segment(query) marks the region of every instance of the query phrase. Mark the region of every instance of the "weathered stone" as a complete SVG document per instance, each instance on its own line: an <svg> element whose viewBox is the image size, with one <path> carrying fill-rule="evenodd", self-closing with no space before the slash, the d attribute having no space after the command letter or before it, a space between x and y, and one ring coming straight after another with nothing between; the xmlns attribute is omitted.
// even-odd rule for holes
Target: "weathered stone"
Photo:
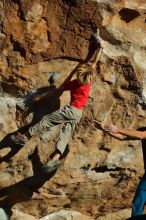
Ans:
<svg viewBox="0 0 146 220"><path fill-rule="evenodd" d="M44 217L39 220L82 220L80 219L88 220L92 220L92 218L82 214L78 212L72 211L68 211L63 210L59 211Z"/></svg>
<svg viewBox="0 0 146 220"><path fill-rule="evenodd" d="M119 141L114 139L101 131L100 126L93 123L93 119L103 124L113 123L123 127L138 128L146 125L146 115L145 111L146 97L145 75L146 67L145 59L146 31L145 0L127 0L123 1L111 0L52 0L12 1L0 0L0 94L0 121L4 126L0 133L0 163L1 174L0 183L0 204L40 218L43 216L60 219L91 219L105 219L124 220L130 216L130 211L126 209L132 206L132 201L139 178L143 171L143 165L141 145L141 141ZM43 115L51 112L69 103L70 98L68 91L58 97L55 89L60 86L79 62L86 59L93 32L100 26L100 36L105 45L97 69L97 75L95 74L90 94L89 103L84 110L82 119L75 130L68 146L69 152L61 162L61 166L54 175L47 176L42 173L41 166L47 162L50 155L54 150L60 127L47 132L38 134L23 147L14 145L9 139L9 134L33 121L33 123L39 120ZM39 103L33 102L33 97L48 86L53 94L50 98ZM74 211L70 212L66 210L77 210L79 215L74 215ZM30 111L30 115L24 110L28 107ZM30 217L24 217L20 214L17 219ZM22 117L24 112L27 113Z"/></svg>
<svg viewBox="0 0 146 220"><path fill-rule="evenodd" d="M13 210L12 216L11 216L10 220L38 220L38 218L36 218L33 216L27 214L19 211L17 210Z"/></svg>
<svg viewBox="0 0 146 220"><path fill-rule="evenodd" d="M110 214L108 214L102 217L98 217L97 220L110 220L114 219L115 220L128 219L129 215L130 217L131 212L132 211L128 209L125 209L121 210L121 211Z"/></svg>

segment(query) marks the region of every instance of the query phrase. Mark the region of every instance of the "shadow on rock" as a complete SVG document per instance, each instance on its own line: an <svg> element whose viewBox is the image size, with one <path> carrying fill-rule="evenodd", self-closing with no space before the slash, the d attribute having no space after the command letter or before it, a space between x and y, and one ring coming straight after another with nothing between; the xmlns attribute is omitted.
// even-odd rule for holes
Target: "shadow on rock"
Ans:
<svg viewBox="0 0 146 220"><path fill-rule="evenodd" d="M73 75L75 74L79 64L78 64L69 75L59 88L56 88L55 83L55 81L59 79L60 75L59 73L55 72L51 72L49 73L48 86L37 89L36 91L29 94L25 97L22 98L20 102L17 103L16 108L16 118L19 123L22 126L17 130L22 134L28 131L29 127L32 126L38 122L44 115L49 114L55 111L60 108L60 97L64 91L61 89L66 82L71 80ZM15 155L22 147L22 146L14 144L9 137L13 134L8 134L0 143L0 150L4 148L9 147L11 148L11 150L7 155L2 158L0 158L0 162L4 161L7 162L9 161L11 157ZM95 47L95 39L92 35L90 42L88 53L86 58L84 61L80 62L80 64L88 61L92 56L96 48ZM33 113L33 117L29 123L26 120L30 113ZM40 99L35 98L39 96L44 97ZM48 94L45 97L44 94ZM0 128L1 130L1 125Z"/></svg>
<svg viewBox="0 0 146 220"><path fill-rule="evenodd" d="M38 122L44 115L49 114L59 109L60 107L60 97L61 93L60 93L59 89L56 89L55 86L50 86L42 88L35 90L37 91L33 94L31 94L26 97L24 97L23 106L22 108L21 105L17 105L16 112L16 117L22 127L19 128L19 132L24 133L27 131L30 126L32 126ZM34 101L37 96L40 96L47 93L50 94L38 100ZM28 123L28 120L29 116L32 112L33 116L29 121L31 120L32 121ZM22 125L23 123L23 127Z"/></svg>
<svg viewBox="0 0 146 220"><path fill-rule="evenodd" d="M34 175L23 180L13 185L0 189L0 205L1 207L10 209L11 207L17 203L18 203L29 200L32 196L34 192L38 192L38 189L47 181L53 177L56 172L56 171L51 172L53 173L43 173L41 169L42 164L40 161L38 154L38 149L36 148L34 152L30 157L29 159L31 160L33 169Z"/></svg>
<svg viewBox="0 0 146 220"><path fill-rule="evenodd" d="M4 161L7 162L9 162L11 157L13 157L23 146L14 143L10 138L12 134L14 134L19 131L19 132L24 133L28 130L28 128L36 123L40 120L43 115L51 113L56 110L59 109L60 105L60 94L58 90L57 89L53 91L53 96L52 94L49 98L45 98L41 100L38 102L33 102L33 101L30 96L27 100L25 108L27 109L20 109L17 105L17 117L16 117L20 122L22 118L22 116L26 118L32 111L33 113L33 117L31 123L27 124L25 122L25 125L17 130L17 131L8 134L1 140L0 145L0 150L4 148L10 148L11 150L8 154L1 158L0 159L0 163ZM49 87L39 89L39 92L36 94L40 94L47 91L51 91L55 88L51 86ZM18 116L19 114L19 118ZM1 122L0 125L1 126Z"/></svg>
<svg viewBox="0 0 146 220"><path fill-rule="evenodd" d="M0 163L4 161L7 162L9 161L11 157L15 155L22 147L22 146L15 144L11 141L10 136L13 134L11 133L7 135L6 135L0 143L0 150L4 148L10 148L11 150L8 154L1 158L0 159Z"/></svg>

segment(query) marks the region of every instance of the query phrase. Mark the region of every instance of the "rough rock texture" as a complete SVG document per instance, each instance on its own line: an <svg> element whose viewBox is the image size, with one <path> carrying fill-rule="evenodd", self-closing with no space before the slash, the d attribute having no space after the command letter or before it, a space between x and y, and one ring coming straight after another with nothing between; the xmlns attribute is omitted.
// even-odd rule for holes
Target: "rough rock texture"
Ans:
<svg viewBox="0 0 146 220"><path fill-rule="evenodd" d="M104 123L115 123L123 127L138 128L146 124L145 110L146 104L146 72L146 27L145 0L64 0L0 0L0 94L0 121L5 125L0 134L1 139L0 162L0 206L10 208L40 218L53 212L61 210L75 210L92 219L116 219L121 220L130 217L130 210L135 190L140 177L143 172L143 165L141 145L140 141L119 141L110 137L95 127L91 120L95 119ZM68 146L69 150L62 161L61 168L55 173L50 176L44 175L40 170L41 165L46 162L49 155L53 151L59 128L54 129L47 134L43 133L36 136L24 147L14 146L9 140L9 134L21 127L37 120L45 113L51 112L69 102L69 93L64 93L60 98L56 95L55 90L66 78L78 63L86 58L91 40L91 36L98 26L100 30L100 35L105 44L105 48L100 59L91 92L89 105L85 108L82 120L77 127ZM49 99L37 104L32 102L32 98L36 89L48 86L49 83L50 91L54 91L54 95ZM22 121L22 114L28 105L31 114Z"/></svg>
<svg viewBox="0 0 146 220"><path fill-rule="evenodd" d="M11 220L21 220L19 219L24 220L37 220L39 219L34 217L34 216L26 214L27 213L23 213L17 210L13 210L12 217L11 215Z"/></svg>
<svg viewBox="0 0 146 220"><path fill-rule="evenodd" d="M68 220L78 220L82 219L87 220L91 220L92 218L87 216L75 211L71 211L61 210L62 211L55 212L51 214L40 219L41 220L63 220L61 219Z"/></svg>

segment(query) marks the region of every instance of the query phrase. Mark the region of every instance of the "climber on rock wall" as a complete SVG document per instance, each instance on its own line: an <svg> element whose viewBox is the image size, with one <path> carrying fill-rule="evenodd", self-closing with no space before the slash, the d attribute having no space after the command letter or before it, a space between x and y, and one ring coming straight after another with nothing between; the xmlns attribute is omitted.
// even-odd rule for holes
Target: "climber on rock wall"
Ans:
<svg viewBox="0 0 146 220"><path fill-rule="evenodd" d="M50 172L58 168L60 164L60 158L62 154L63 154L68 143L72 133L76 125L80 120L82 116L82 112L84 107L88 102L88 98L93 77L93 73L95 72L97 63L100 57L101 51L104 47L103 42L94 34L94 40L96 43L96 48L90 60L78 65L75 69L70 76L70 79L66 80L63 84L59 89L61 93L65 91L70 91L71 98L70 105L66 105L62 108L50 114L43 116L41 120L33 126L29 127L28 131L24 133L16 132L16 134L11 135L11 139L14 143L23 145L36 133L50 128L57 125L64 124L64 126L61 130L56 144L56 148L52 155L53 155L46 164L41 168L46 172ZM48 94L42 94L35 97L35 100L38 100L47 95ZM71 81L71 77L76 73L76 79Z"/></svg>

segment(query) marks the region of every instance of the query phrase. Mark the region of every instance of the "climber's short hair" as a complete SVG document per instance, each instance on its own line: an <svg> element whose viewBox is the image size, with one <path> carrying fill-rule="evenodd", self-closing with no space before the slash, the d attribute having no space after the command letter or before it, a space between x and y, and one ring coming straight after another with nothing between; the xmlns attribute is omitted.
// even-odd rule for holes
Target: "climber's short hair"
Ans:
<svg viewBox="0 0 146 220"><path fill-rule="evenodd" d="M83 64L78 67L76 74L77 74L77 78L80 83L80 84L85 85L90 84L93 79L93 70L92 66L88 63L84 64Z"/></svg>

